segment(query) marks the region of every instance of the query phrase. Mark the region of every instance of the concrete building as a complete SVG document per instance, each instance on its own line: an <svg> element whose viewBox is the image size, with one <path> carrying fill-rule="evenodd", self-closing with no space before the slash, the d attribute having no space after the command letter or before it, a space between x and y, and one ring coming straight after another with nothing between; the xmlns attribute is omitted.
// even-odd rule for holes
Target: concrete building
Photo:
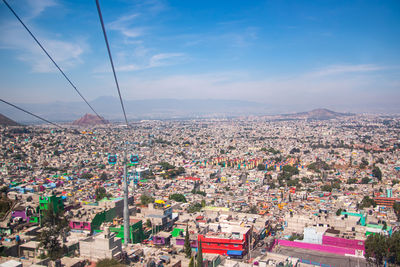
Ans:
<svg viewBox="0 0 400 267"><path fill-rule="evenodd" d="M79 243L80 249L80 253L81 257L91 260L97 260L107 258L120 258L122 254L122 243L120 238L115 238L115 234L110 234L110 233L107 227L104 232L80 241Z"/></svg>

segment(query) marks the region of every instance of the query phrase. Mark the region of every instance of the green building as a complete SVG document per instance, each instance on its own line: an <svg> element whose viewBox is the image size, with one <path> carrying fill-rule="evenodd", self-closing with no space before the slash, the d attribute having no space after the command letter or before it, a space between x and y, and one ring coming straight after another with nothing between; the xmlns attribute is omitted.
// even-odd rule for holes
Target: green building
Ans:
<svg viewBox="0 0 400 267"><path fill-rule="evenodd" d="M41 211L48 210L51 205L55 213L59 212L64 210L64 204L61 196L57 196L53 195L51 196L40 196L39 203L39 210Z"/></svg>
<svg viewBox="0 0 400 267"><path fill-rule="evenodd" d="M139 221L132 225L130 225L130 231L129 231L131 243L140 243L145 239L145 235L143 229L142 220L139 220ZM117 234L116 237L121 238L123 244L124 242L124 226L119 226L121 227L111 227L109 228L110 232L113 232Z"/></svg>

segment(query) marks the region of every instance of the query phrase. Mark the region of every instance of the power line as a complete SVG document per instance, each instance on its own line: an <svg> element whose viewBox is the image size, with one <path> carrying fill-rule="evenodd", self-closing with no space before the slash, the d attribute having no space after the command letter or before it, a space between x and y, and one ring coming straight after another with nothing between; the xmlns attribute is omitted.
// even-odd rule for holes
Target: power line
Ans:
<svg viewBox="0 0 400 267"><path fill-rule="evenodd" d="M55 61L46 50L31 31L30 30L21 19L7 2L6 0L2 0L5 4L19 21L31 36L39 46L53 63L61 73L64 77L75 90L84 101L97 116L106 124L107 124L104 118L99 115L84 97L77 88L67 76Z"/></svg>
<svg viewBox="0 0 400 267"><path fill-rule="evenodd" d="M126 114L122 98L115 70L111 53L105 28L101 11L99 2L100 1L96 0L96 4L99 16L100 21L102 28L105 41L107 48L108 53L111 65L113 72L114 78L118 92L120 100L121 105L123 112L126 124L128 127L128 123Z"/></svg>
<svg viewBox="0 0 400 267"><path fill-rule="evenodd" d="M65 131L65 128L57 124L43 118L28 111L13 104L6 101L2 99L0 99L0 101L13 107L28 114L33 116L48 123L60 128L64 129Z"/></svg>

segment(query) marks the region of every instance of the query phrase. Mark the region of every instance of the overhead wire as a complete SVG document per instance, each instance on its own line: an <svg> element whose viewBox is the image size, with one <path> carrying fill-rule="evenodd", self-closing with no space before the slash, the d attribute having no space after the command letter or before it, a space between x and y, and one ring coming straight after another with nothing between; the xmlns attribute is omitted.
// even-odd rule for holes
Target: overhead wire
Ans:
<svg viewBox="0 0 400 267"><path fill-rule="evenodd" d="M116 73L113 61L109 44L105 28L101 10L99 2L99 0L96 0L96 4L103 33L108 52L109 58L111 65L117 89L119 96L120 102L124 116L126 124L127 128L128 126L128 122L126 114L125 109L122 98Z"/></svg>
<svg viewBox="0 0 400 267"><path fill-rule="evenodd" d="M63 76L69 83L73 88L89 107L103 123L107 124L107 123L104 118L99 115L89 103L74 84L68 77L61 68L51 56L44 47L35 36L22 20L16 13L12 7L10 6L6 0L3 0L4 3L23 26L35 41L43 51L53 63Z"/></svg>
<svg viewBox="0 0 400 267"><path fill-rule="evenodd" d="M46 119L43 118L28 111L9 102L2 99L0 99L0 101L17 109L24 112L37 118L48 123L65 130L67 129L63 127Z"/></svg>

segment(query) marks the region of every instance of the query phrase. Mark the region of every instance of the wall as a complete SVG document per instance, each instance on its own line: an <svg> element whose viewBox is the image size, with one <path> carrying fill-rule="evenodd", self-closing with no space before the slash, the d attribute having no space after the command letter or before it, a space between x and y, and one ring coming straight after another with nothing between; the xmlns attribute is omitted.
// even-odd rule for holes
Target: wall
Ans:
<svg viewBox="0 0 400 267"><path fill-rule="evenodd" d="M278 244L282 246L293 247L304 249L306 249L323 252L335 254L340 255L351 254L355 255L356 252L355 249L346 248L338 247L323 245L316 244L304 243L294 241L282 240L278 240Z"/></svg>
<svg viewBox="0 0 400 267"><path fill-rule="evenodd" d="M323 236L322 240L322 244L325 245L341 247L355 249L365 251L365 246L364 244L365 242L361 240L357 240L347 239L335 237L327 236Z"/></svg>
<svg viewBox="0 0 400 267"><path fill-rule="evenodd" d="M84 222L74 221L70 221L69 225L71 229L82 230L86 230L91 231L91 226L90 222Z"/></svg>

